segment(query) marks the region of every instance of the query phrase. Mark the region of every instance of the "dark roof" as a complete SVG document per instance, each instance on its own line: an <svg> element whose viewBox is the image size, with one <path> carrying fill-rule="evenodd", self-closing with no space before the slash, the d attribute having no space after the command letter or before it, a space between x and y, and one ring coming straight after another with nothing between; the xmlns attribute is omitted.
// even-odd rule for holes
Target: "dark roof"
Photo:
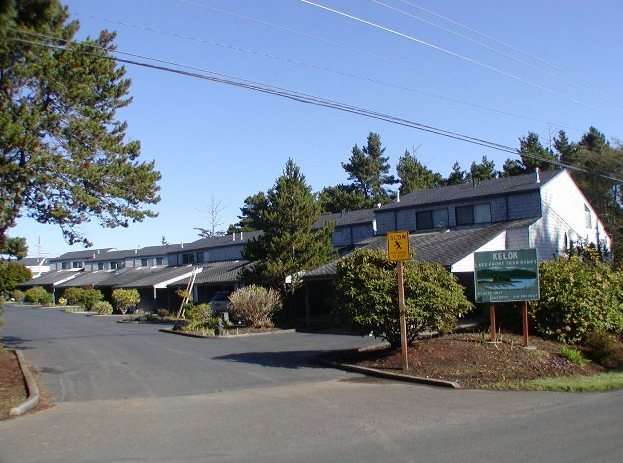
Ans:
<svg viewBox="0 0 623 463"><path fill-rule="evenodd" d="M234 283L240 281L239 273L246 266L251 265L249 261L245 260L238 260L234 261L228 261L209 263L201 266L202 272L197 275L195 280L195 284L215 284ZM186 286L190 280L190 278L187 278L174 283L175 286Z"/></svg>
<svg viewBox="0 0 623 463"><path fill-rule="evenodd" d="M246 242L259 236L264 232L260 231L251 231L249 232L238 232L238 233L199 239L199 240L186 244L184 244L183 249L178 250L178 252L182 252L188 250L208 249L210 248L225 247L239 245L246 243Z"/></svg>
<svg viewBox="0 0 623 463"><path fill-rule="evenodd" d="M46 259L45 257L26 257L15 261L18 262L16 263L26 266L37 266L41 265L45 263Z"/></svg>
<svg viewBox="0 0 623 463"><path fill-rule="evenodd" d="M540 172L540 183L537 183L535 173L516 176L499 178L481 181L475 184L467 183L416 191L402 196L400 201L384 205L378 210L382 211L417 206L455 201L474 198L518 193L536 190L562 172L561 170Z"/></svg>
<svg viewBox="0 0 623 463"><path fill-rule="evenodd" d="M181 244L172 245L150 246L141 248L125 250L112 251L98 255L89 261L91 262L110 261L122 260L132 258L137 258L161 256L167 255L168 253L177 252L183 249Z"/></svg>
<svg viewBox="0 0 623 463"><path fill-rule="evenodd" d="M100 249L89 249L78 251L74 251L65 253L57 257L48 259L51 261L72 260L76 259L81 260L86 260L94 258L97 254L105 253L113 250L115 248L102 248Z"/></svg>
<svg viewBox="0 0 623 463"><path fill-rule="evenodd" d="M449 267L478 249L506 230L530 225L538 219L525 219L515 221L495 223L485 227L456 230L458 229L424 233L416 233L409 236L410 249L415 250L414 260L421 262L435 262ZM320 280L335 278L338 259L306 273L302 279L306 280ZM381 235L364 240L357 244L357 248L383 249L387 247L386 235Z"/></svg>
<svg viewBox="0 0 623 463"><path fill-rule="evenodd" d="M57 285L59 288L94 286L99 286L99 283L121 272L127 271L129 269L116 270L84 271L79 273L76 277L72 279Z"/></svg>
<svg viewBox="0 0 623 463"><path fill-rule="evenodd" d="M81 269L76 270L60 270L43 273L41 276L31 279L25 282L20 284L19 286L34 286L51 285L55 285L59 282L65 279L72 278L72 279L81 274Z"/></svg>
<svg viewBox="0 0 623 463"><path fill-rule="evenodd" d="M333 221L336 227L369 223L371 224L374 220L374 209L361 209L363 210L345 211L340 213L326 214L322 215L314 224L314 228L321 228L328 222Z"/></svg>
<svg viewBox="0 0 623 463"><path fill-rule="evenodd" d="M132 288L145 287L151 287L168 280L192 271L192 266L185 266L181 267L151 267L153 268L143 267L133 268L133 267L122 269L114 273L110 274L109 278L100 281L93 286L99 287L128 287Z"/></svg>

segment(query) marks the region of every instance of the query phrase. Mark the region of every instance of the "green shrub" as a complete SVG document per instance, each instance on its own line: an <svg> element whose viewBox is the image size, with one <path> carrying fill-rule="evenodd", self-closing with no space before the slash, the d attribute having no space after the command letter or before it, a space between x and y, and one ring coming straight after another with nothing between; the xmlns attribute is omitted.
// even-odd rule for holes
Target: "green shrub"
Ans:
<svg viewBox="0 0 623 463"><path fill-rule="evenodd" d="M67 299L60 297L57 302L57 305L63 306L67 305Z"/></svg>
<svg viewBox="0 0 623 463"><path fill-rule="evenodd" d="M40 287L34 287L29 289L25 292L24 299L27 302L35 304L40 304L44 306L49 305L52 301L53 295L47 292L44 288Z"/></svg>
<svg viewBox="0 0 623 463"><path fill-rule="evenodd" d="M112 294L112 299L116 307L121 313L125 315L127 311L136 306L140 303L140 295L137 289L115 289Z"/></svg>
<svg viewBox="0 0 623 463"><path fill-rule="evenodd" d="M25 293L19 290L16 289L11 292L11 298L15 300L17 302L23 302L25 294Z"/></svg>
<svg viewBox="0 0 623 463"><path fill-rule="evenodd" d="M603 331L599 331L588 334L583 345L590 350L590 357L595 361L608 368L613 368L623 364L623 356L616 336Z"/></svg>
<svg viewBox="0 0 623 463"><path fill-rule="evenodd" d="M169 310L165 308L160 308L162 309L158 309L158 316L163 319L168 318L169 316Z"/></svg>
<svg viewBox="0 0 623 463"><path fill-rule="evenodd" d="M581 364L586 361L584 357L580 351L576 349L564 346L560 350L560 356L570 361L575 364Z"/></svg>
<svg viewBox="0 0 623 463"><path fill-rule="evenodd" d="M98 301L93 304L92 309L92 310L96 312L100 315L111 315L113 312L113 308L112 306L109 302L105 301Z"/></svg>
<svg viewBox="0 0 623 463"><path fill-rule="evenodd" d="M88 311L92 310L94 304L103 300L103 295L100 290L94 289L85 289L82 295L81 305Z"/></svg>
<svg viewBox="0 0 623 463"><path fill-rule="evenodd" d="M77 287L71 287L65 289L62 297L66 300L69 305L78 305L82 306L83 304L84 289Z"/></svg>
<svg viewBox="0 0 623 463"><path fill-rule="evenodd" d="M359 249L338 262L336 287L337 305L336 310L342 312L360 329L387 340L394 347L400 346L400 337L396 262L390 262L384 250ZM405 306L407 326L407 338L409 343L413 342L418 334L425 330L445 332L454 329L457 318L468 312L473 306L465 297L463 288L452 275L441 265L430 263L417 263L410 259L404 263Z"/></svg>
<svg viewBox="0 0 623 463"><path fill-rule="evenodd" d="M535 331L543 336L569 343L578 343L589 333L597 331L609 331L617 334L623 330L623 311L620 306L623 302L623 279L622 274L601 263L585 263L575 256L568 259L560 258L556 260L540 263L540 300L530 303L530 313Z"/></svg>
<svg viewBox="0 0 623 463"><path fill-rule="evenodd" d="M282 302L279 292L273 289L269 289L255 285L249 285L237 290L229 296L230 301L229 312L232 318L247 325L259 328L269 327L273 327L272 315L282 307Z"/></svg>
<svg viewBox="0 0 623 463"><path fill-rule="evenodd" d="M200 332L204 334L214 334L220 323L220 318L213 315L210 305L205 303L203 304L193 305L191 304L187 305L185 312L186 323L183 327L183 331Z"/></svg>

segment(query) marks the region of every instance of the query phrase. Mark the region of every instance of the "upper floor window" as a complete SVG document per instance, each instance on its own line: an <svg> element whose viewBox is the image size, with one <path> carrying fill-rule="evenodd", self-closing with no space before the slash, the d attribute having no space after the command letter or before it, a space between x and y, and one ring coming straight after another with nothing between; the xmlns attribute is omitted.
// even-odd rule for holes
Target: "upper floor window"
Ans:
<svg viewBox="0 0 623 463"><path fill-rule="evenodd" d="M156 260L156 265L158 266L162 266L163 264L163 258L161 257L156 257L155 262Z"/></svg>
<svg viewBox="0 0 623 463"><path fill-rule="evenodd" d="M65 270L69 268L69 263L67 262L63 262L61 265L61 269Z"/></svg>
<svg viewBox="0 0 623 463"><path fill-rule="evenodd" d="M592 228L592 223L591 214L590 210L586 204L584 206L585 228Z"/></svg>
<svg viewBox="0 0 623 463"><path fill-rule="evenodd" d="M80 268L82 267L81 262L75 261L73 262L72 263L72 268Z"/></svg>
<svg viewBox="0 0 623 463"><path fill-rule="evenodd" d="M111 262L110 265L110 269L114 270L118 268L118 262Z"/></svg>
<svg viewBox="0 0 623 463"><path fill-rule="evenodd" d="M491 222L491 216L490 203L473 205L456 207L455 211L456 217L456 222L457 226L463 225L467 225Z"/></svg>
<svg viewBox="0 0 623 463"><path fill-rule="evenodd" d="M148 266L148 259L146 258L142 258L141 261L141 266L144 267Z"/></svg>
<svg viewBox="0 0 623 463"><path fill-rule="evenodd" d="M96 265L98 265L98 270L104 270L104 263L102 262L100 262Z"/></svg>
<svg viewBox="0 0 623 463"><path fill-rule="evenodd" d="M190 264L194 263L195 259L195 257L193 253L186 253L182 255L182 263L185 264Z"/></svg>
<svg viewBox="0 0 623 463"><path fill-rule="evenodd" d="M448 210L445 208L439 209L417 212L416 215L416 228L419 230L423 230L437 228L448 228Z"/></svg>

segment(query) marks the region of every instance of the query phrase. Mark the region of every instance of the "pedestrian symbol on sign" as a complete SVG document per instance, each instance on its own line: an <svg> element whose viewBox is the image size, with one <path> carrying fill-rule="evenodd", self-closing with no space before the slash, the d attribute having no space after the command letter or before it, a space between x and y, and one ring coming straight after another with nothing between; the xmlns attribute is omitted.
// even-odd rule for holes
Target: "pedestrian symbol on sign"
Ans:
<svg viewBox="0 0 623 463"><path fill-rule="evenodd" d="M388 256L390 260L395 261L410 260L409 237L409 233L405 231L401 231L399 232L390 232L387 234L388 250Z"/></svg>

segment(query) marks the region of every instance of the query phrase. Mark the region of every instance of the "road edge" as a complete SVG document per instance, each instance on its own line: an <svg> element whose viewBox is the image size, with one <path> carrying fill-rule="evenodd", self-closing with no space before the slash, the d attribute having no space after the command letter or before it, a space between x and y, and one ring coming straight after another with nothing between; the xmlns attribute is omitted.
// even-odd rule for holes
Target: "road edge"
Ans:
<svg viewBox="0 0 623 463"><path fill-rule="evenodd" d="M25 380L28 394L28 399L19 405L12 408L9 412L9 416L20 416L38 405L40 400L40 392L35 380L29 368L25 357L22 351L16 349L15 352L23 376Z"/></svg>

